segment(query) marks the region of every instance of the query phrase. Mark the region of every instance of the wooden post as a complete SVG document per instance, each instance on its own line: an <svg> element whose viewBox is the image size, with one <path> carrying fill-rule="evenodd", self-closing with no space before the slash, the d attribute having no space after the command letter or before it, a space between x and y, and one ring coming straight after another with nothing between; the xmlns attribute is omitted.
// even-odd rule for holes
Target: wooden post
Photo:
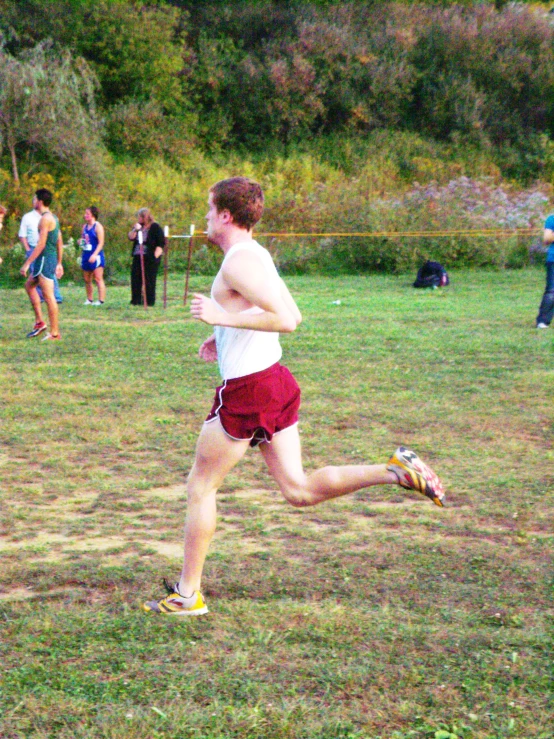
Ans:
<svg viewBox="0 0 554 739"><path fill-rule="evenodd" d="M188 250L188 254L187 265L185 286L184 299L184 303L185 305L188 297L189 277L191 264L192 252L193 238L195 230L194 224L191 224L190 229L190 233Z"/></svg>
<svg viewBox="0 0 554 739"><path fill-rule="evenodd" d="M143 236L142 231L138 231L139 250L141 267L142 285L143 302L145 310L147 310L146 282L145 273L144 253L143 240Z"/></svg>
<svg viewBox="0 0 554 739"><path fill-rule="evenodd" d="M167 304L167 288L168 266L169 239L169 227L166 225L164 228L164 239L165 243L164 250L164 275L163 298L163 307L165 311Z"/></svg>

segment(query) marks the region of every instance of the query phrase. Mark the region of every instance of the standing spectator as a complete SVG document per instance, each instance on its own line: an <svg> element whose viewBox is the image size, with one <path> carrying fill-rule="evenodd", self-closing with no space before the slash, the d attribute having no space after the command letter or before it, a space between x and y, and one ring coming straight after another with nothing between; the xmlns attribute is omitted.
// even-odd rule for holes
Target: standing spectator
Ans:
<svg viewBox="0 0 554 739"><path fill-rule="evenodd" d="M38 243L39 235L38 227L41 217L38 207L38 202L35 195L32 200L33 209L24 215L21 221L18 236L25 250L26 258L30 255ZM57 303L61 303L63 299L60 292L58 280L54 274L54 295ZM40 300L45 301L40 286L36 286L36 290Z"/></svg>
<svg viewBox="0 0 554 739"><path fill-rule="evenodd" d="M81 245L82 252L81 265L85 282L86 298L84 305L104 305L106 290L103 276L105 264L105 257L103 249L105 237L103 225L98 222L99 211L97 207L91 206L85 210L84 216L85 222L82 232ZM93 302L93 279L96 283L98 292L98 300Z"/></svg>
<svg viewBox="0 0 554 739"><path fill-rule="evenodd" d="M132 292L131 305L143 305L142 288L142 274L139 237L140 232L142 235L142 246L144 257L144 274L146 294L146 301L148 306L154 306L155 302L156 280L159 267L165 244L165 240L163 230L159 224L154 221L148 208L141 208L137 214L137 222L128 234L128 238L133 242L132 256L131 285Z"/></svg>
<svg viewBox="0 0 554 739"><path fill-rule="evenodd" d="M548 328L554 316L554 213L546 218L543 235L543 243L545 247L548 247L546 259L546 285L536 321L536 328L541 329Z"/></svg>
<svg viewBox="0 0 554 739"><path fill-rule="evenodd" d="M45 188L38 189L35 195L41 217L38 225L39 237L37 245L29 255L21 268L20 272L25 278L29 269L31 273L26 282L25 287L33 308L36 319L33 329L27 334L27 338L36 337L48 328L43 319L41 308L41 302L36 289L40 285L47 307L50 324L50 332L46 334L43 340L57 340L61 338L58 322L58 307L54 295L54 276L61 278L63 274L63 242L58 219L49 209L52 199L52 193Z"/></svg>

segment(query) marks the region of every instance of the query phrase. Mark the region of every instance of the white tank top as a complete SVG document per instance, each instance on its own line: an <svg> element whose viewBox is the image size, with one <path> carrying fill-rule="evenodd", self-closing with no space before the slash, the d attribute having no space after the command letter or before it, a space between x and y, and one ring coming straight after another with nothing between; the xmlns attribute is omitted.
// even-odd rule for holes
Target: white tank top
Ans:
<svg viewBox="0 0 554 739"><path fill-rule="evenodd" d="M214 333L216 341L219 369L223 379L228 380L261 371L278 362L282 354L282 349L279 342L279 333L229 327L215 326ZM280 290L280 278L271 256L267 250L254 241L250 240L233 245L226 254L221 266L220 271L226 260L232 256L236 251L244 249L253 252L259 256L268 274L269 279L278 281ZM256 314L264 312L261 308L255 306L242 312L246 314ZM215 300L212 287L211 298L221 311L227 312Z"/></svg>

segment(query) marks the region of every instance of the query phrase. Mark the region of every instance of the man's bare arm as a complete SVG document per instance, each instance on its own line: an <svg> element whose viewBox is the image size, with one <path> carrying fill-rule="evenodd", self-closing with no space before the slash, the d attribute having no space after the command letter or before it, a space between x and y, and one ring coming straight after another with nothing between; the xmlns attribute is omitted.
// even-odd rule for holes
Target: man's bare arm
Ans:
<svg viewBox="0 0 554 739"><path fill-rule="evenodd" d="M284 281L281 278L281 292L283 299L289 310L295 318L297 327L301 323L302 319L301 313L297 305L289 291Z"/></svg>
<svg viewBox="0 0 554 739"><path fill-rule="evenodd" d="M262 309L262 313L253 314L241 312L236 313L221 311L210 298L196 293L191 303L191 312L193 317L210 325L214 325L263 331L288 333L295 330L299 322L300 314L288 292L284 295L279 283L269 277L262 263L256 255L238 252L224 267L222 276L227 287L241 296L249 303Z"/></svg>
<svg viewBox="0 0 554 739"><path fill-rule="evenodd" d="M62 264L63 258L63 238L60 230L59 229L57 244L57 264L55 272L57 278L61 278L63 275L63 268Z"/></svg>
<svg viewBox="0 0 554 739"><path fill-rule="evenodd" d="M550 229L546 228L548 229L544 229L543 236L543 244L546 246L550 246L553 242L554 244L554 230Z"/></svg>

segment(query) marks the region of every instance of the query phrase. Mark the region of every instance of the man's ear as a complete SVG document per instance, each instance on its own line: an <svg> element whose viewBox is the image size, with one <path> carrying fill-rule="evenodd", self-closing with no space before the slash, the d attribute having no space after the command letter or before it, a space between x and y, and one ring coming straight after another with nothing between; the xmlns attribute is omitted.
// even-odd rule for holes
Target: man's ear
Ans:
<svg viewBox="0 0 554 739"><path fill-rule="evenodd" d="M224 223L231 223L233 222L233 218L229 210L227 209L223 209L219 214L220 218L222 219Z"/></svg>

